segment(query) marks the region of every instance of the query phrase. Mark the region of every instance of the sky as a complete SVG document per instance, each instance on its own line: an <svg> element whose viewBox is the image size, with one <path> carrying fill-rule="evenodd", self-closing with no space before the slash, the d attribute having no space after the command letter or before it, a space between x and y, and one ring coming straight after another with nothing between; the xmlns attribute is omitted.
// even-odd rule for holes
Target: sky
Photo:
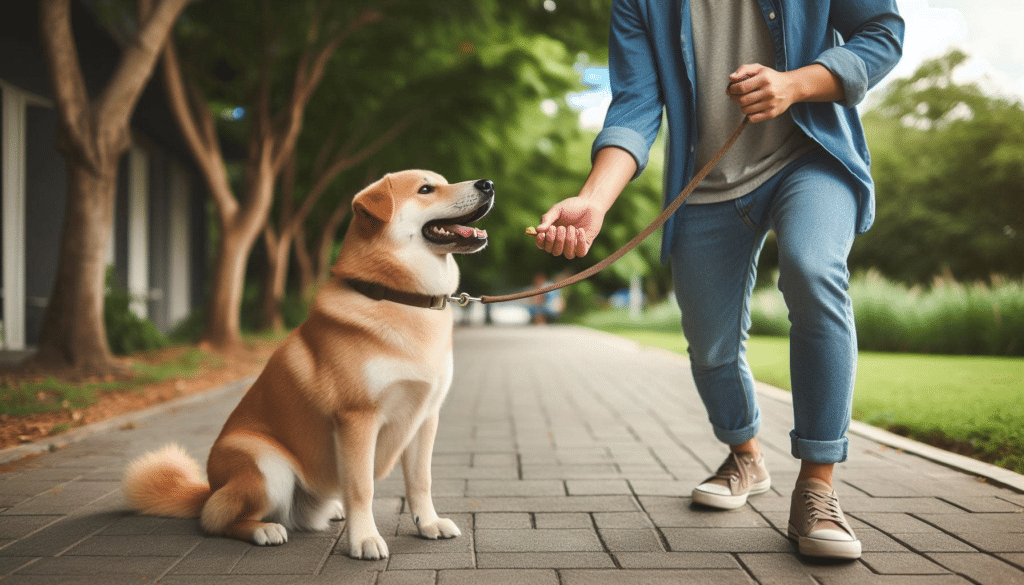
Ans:
<svg viewBox="0 0 1024 585"><path fill-rule="evenodd" d="M970 56L970 60L960 67L957 73L957 81L975 81L991 93L1024 100L1024 32L1018 24L1024 22L1024 0L896 0L906 24L903 58L897 66L865 99L867 105L893 79L910 76L924 60L941 56L953 48L959 48ZM605 70L586 69L583 81L598 90L570 95L567 100L570 106L581 111L580 120L583 127L600 129L610 98Z"/></svg>

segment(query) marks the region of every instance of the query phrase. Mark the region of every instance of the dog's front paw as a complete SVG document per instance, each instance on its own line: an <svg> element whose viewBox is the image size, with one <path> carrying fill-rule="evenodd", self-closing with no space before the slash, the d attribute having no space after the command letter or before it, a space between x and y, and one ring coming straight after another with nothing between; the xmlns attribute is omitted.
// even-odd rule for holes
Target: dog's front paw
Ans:
<svg viewBox="0 0 1024 585"><path fill-rule="evenodd" d="M385 541L378 535L356 541L350 542L350 556L356 559L371 560L375 560L387 558L389 554L388 548Z"/></svg>
<svg viewBox="0 0 1024 585"><path fill-rule="evenodd" d="M460 536L461 532L454 522L446 518L438 518L434 521L429 523L423 522L416 523L418 530L421 537L432 540L454 538Z"/></svg>
<svg viewBox="0 0 1024 585"><path fill-rule="evenodd" d="M273 545L279 545L287 542L287 532L284 526L274 523L267 523L258 527L254 530L252 540L254 544L262 546Z"/></svg>

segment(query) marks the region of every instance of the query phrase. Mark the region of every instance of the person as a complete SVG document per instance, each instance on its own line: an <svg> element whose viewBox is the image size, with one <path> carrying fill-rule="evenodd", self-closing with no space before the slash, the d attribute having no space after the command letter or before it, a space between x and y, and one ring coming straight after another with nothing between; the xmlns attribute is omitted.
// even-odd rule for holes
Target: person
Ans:
<svg viewBox="0 0 1024 585"><path fill-rule="evenodd" d="M874 195L864 134L855 108L867 91L895 66L901 56L904 23L893 0L613 0L608 62L613 100L592 149L592 169L578 195L558 202L542 217L535 237L538 248L569 259L585 255L601 229L606 213L629 181L643 172L665 111L667 118L666 201L673 199L701 166L712 157L746 115L750 122L740 139L663 228L662 257L669 264L695 382L717 438L729 446L729 455L715 474L692 490L693 502L723 509L742 507L749 496L769 490L770 481L757 437L761 421L751 373L745 357L757 260L769 230L775 233L779 250L779 284L789 311L794 425L791 434L791 454L802 462L791 500L789 533L803 555L859 559L862 545L842 513L833 484L834 463L846 461L857 349L846 262L854 237L868 229L874 217Z"/></svg>

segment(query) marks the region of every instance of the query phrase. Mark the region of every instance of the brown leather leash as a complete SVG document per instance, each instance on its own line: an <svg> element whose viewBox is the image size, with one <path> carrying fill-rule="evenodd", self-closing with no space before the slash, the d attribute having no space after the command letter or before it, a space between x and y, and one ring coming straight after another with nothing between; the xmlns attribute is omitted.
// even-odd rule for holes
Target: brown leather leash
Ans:
<svg viewBox="0 0 1024 585"><path fill-rule="evenodd" d="M464 292L447 299L463 308L472 302L479 302L483 304L506 302L540 295L572 285L588 278L608 267L632 250L664 224L672 214L679 209L700 183L720 161L737 140L750 121L745 115L742 121L727 141L697 173L683 190L647 227L619 249L601 261L587 269L563 280L546 286L507 295L473 297Z"/></svg>
<svg viewBox="0 0 1024 585"><path fill-rule="evenodd" d="M395 290L380 284L351 279L344 279L349 286L366 296L377 301L384 300L416 307L443 310L449 302L464 308L474 301L484 304L506 302L540 295L572 285L592 276L611 265L633 249L664 224L673 213L678 210L699 184L720 161L737 140L750 120L745 115L742 121L727 141L697 173L683 190L647 227L628 242L609 256L587 269L563 280L546 286L506 295L473 297L464 292L451 296L432 296Z"/></svg>

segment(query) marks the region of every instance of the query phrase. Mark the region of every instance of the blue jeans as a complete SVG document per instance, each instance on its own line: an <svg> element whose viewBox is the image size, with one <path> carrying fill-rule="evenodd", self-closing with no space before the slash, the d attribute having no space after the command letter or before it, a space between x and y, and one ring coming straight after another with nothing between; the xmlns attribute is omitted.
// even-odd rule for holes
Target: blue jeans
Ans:
<svg viewBox="0 0 1024 585"><path fill-rule="evenodd" d="M846 262L854 239L857 213L856 183L839 162L820 148L789 164L763 185L739 199L715 204L686 206L676 221L674 245L670 252L670 264L694 379L718 439L735 446L756 436L760 426L760 414L745 350L751 322L750 301L755 282L757 261L769 230L776 233L779 250L780 287L789 311L792 389L794 417L791 445L793 457L816 463L834 463L846 460L857 352L852 304L847 292L849 275Z"/></svg>

